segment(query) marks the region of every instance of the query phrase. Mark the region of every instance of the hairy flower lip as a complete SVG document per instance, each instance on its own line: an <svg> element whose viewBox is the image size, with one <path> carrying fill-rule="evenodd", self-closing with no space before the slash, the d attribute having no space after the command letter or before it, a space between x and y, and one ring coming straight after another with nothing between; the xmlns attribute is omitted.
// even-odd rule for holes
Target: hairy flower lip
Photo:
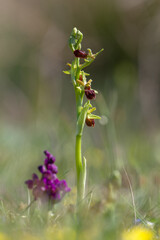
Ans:
<svg viewBox="0 0 160 240"><path fill-rule="evenodd" d="M88 55L85 51L79 50L78 49L74 51L75 58L76 57L81 58L85 58L83 59L87 58Z"/></svg>
<svg viewBox="0 0 160 240"><path fill-rule="evenodd" d="M86 88L85 90L85 94L87 98L87 99L92 100L96 98L96 94L94 90L92 89L90 89Z"/></svg>
<svg viewBox="0 0 160 240"><path fill-rule="evenodd" d="M95 125L95 120L93 119L86 118L85 122L87 126L92 127L96 126Z"/></svg>

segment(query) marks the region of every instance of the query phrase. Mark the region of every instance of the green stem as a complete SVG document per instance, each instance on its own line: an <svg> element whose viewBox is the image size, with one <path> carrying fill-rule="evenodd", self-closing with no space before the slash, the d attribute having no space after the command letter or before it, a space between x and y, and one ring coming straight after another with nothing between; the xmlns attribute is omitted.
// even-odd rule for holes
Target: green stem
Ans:
<svg viewBox="0 0 160 240"><path fill-rule="evenodd" d="M86 177L86 161L85 157L83 161L82 162L81 149L81 144L82 136L80 135L76 135L76 142L75 153L76 163L77 179L77 204L78 206L80 202L81 203L84 198L85 194Z"/></svg>
<svg viewBox="0 0 160 240"><path fill-rule="evenodd" d="M76 164L77 180L77 204L78 204L83 200L85 192L85 171L82 160L82 152L81 148L82 136L82 130L80 133L78 129L79 127L79 125L78 120L82 109L83 99L83 94L80 93L78 89L75 89L76 98L76 102L77 118L76 135L75 155Z"/></svg>
<svg viewBox="0 0 160 240"><path fill-rule="evenodd" d="M76 107L77 119L77 121L80 114L83 102L83 93L82 95L79 89L75 87L76 102Z"/></svg>
<svg viewBox="0 0 160 240"><path fill-rule="evenodd" d="M86 172L84 168L84 165L82 161L81 147L82 137L82 132L83 131L79 132L79 125L78 121L80 114L82 110L83 100L84 93L82 93L80 89L75 86L76 104L77 119L76 132L76 136L75 155L76 164L77 180L77 205L83 200L85 192L85 186ZM76 61L77 68L76 75L76 79L79 79L80 70L79 67L80 62L78 58L74 61Z"/></svg>
<svg viewBox="0 0 160 240"><path fill-rule="evenodd" d="M82 186L83 180L82 178L83 174L82 175L83 168L82 164L81 149L81 135L76 135L76 140L75 153L76 163L77 179L77 203L78 203L83 199L84 191L83 186L82 188L83 184Z"/></svg>
<svg viewBox="0 0 160 240"><path fill-rule="evenodd" d="M77 67L76 76L76 80L79 79L80 71L81 70L79 66L80 64L80 60L81 59L77 58L75 60Z"/></svg>

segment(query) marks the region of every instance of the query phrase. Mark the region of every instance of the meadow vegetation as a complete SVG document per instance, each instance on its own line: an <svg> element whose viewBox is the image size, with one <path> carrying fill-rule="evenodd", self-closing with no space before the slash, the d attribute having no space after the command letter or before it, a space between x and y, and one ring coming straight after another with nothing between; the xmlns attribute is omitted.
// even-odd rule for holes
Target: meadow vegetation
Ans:
<svg viewBox="0 0 160 240"><path fill-rule="evenodd" d="M130 240L152 240L159 239L160 225L160 178L159 174L160 166L159 95L160 84L159 77L159 44L160 38L158 30L159 26L159 2L143 0L132 3L128 1L96 1L82 0L81 4L75 1L61 2L37 1L35 5L32 1L22 2L5 0L0 9L1 18L0 29L2 52L0 58L0 180L0 240L47 240L84 239ZM84 127L82 150L87 160L87 175L86 190L84 199L85 203L77 218L76 207L76 176L75 155L76 107L73 87L70 78L61 72L67 68L66 63L73 61L73 55L68 46L68 39L73 26L77 26L84 34L83 50L87 50L88 46L95 52L105 48L93 64L86 69L94 80L92 84L93 88L98 90L94 104L101 119L96 121L94 128ZM43 164L43 150L47 150L55 156L58 169L58 178L66 180L71 191L67 193L63 199L51 208L37 200L27 208L32 198L24 182L31 177L33 172L38 172L37 167ZM85 7L81 8L82 2Z"/></svg>

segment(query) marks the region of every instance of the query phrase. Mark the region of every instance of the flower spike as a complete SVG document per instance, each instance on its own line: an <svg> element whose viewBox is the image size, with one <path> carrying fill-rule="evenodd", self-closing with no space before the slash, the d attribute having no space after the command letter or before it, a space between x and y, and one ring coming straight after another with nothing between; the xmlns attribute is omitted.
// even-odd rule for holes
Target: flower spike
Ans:
<svg viewBox="0 0 160 240"><path fill-rule="evenodd" d="M97 91L91 88L91 84L92 80L87 81L86 77L90 75L82 70L88 66L94 61L96 57L103 49L97 53L93 54L91 49L88 48L88 53L81 50L81 43L83 38L83 34L76 28L73 28L72 32L69 38L69 45L75 57L70 66L69 64L70 70L68 71L64 71L65 74L71 74L71 77L75 92L76 100L76 111L77 115L76 132L75 156L76 163L77 179L77 201L78 205L83 200L85 195L86 173L86 159L82 158L81 149L81 143L82 135L85 123L90 127L95 127L95 119L100 119L100 117L92 114L93 111L96 110L89 102L96 98ZM84 98L84 94L88 100L83 105Z"/></svg>

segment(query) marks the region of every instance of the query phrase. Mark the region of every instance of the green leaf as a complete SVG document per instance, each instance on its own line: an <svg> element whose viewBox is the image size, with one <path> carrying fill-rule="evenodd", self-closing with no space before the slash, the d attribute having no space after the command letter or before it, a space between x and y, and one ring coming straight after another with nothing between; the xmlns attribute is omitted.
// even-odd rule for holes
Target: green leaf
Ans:
<svg viewBox="0 0 160 240"><path fill-rule="evenodd" d="M68 75L71 74L70 70L65 70L67 71L64 71L62 72Z"/></svg>

